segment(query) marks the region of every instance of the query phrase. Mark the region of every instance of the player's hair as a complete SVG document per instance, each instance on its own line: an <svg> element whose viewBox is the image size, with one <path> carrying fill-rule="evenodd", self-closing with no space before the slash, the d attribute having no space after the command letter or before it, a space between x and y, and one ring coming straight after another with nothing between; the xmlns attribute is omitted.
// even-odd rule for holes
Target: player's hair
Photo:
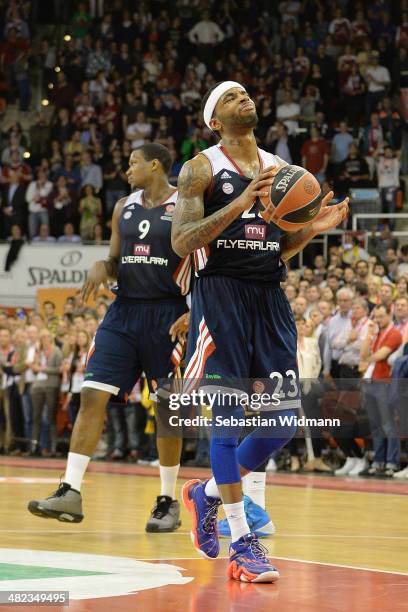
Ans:
<svg viewBox="0 0 408 612"><path fill-rule="evenodd" d="M151 161L156 159L160 162L165 173L167 175L169 174L172 164L172 159L170 153L166 147L159 143L154 142L152 143L147 143L141 146L136 149L141 151L146 161Z"/></svg>

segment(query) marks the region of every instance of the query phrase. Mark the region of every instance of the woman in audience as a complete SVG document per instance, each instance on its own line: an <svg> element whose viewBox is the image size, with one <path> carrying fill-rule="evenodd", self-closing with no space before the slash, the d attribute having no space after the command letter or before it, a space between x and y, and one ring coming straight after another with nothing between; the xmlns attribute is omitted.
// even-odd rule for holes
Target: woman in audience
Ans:
<svg viewBox="0 0 408 612"><path fill-rule="evenodd" d="M36 376L30 390L33 408L33 417L31 450L32 454L38 454L40 447L40 436L41 422L45 406L47 409L47 416L50 432L50 450L43 449L42 455L48 455L55 456L56 452L57 438L57 424L56 420L58 407L61 379L62 352L55 344L54 339L51 333L48 329L43 329L39 335L39 348L35 355L31 368Z"/></svg>

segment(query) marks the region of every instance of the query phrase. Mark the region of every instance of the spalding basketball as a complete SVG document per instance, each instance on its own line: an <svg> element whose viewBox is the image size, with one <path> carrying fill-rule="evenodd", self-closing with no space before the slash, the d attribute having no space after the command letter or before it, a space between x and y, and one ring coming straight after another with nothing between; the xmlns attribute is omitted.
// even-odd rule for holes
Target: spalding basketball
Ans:
<svg viewBox="0 0 408 612"><path fill-rule="evenodd" d="M274 223L285 231L296 231L310 225L320 210L322 195L319 183L311 173L302 167L294 165L286 165L276 174L268 195L260 198L265 209L264 219Z"/></svg>

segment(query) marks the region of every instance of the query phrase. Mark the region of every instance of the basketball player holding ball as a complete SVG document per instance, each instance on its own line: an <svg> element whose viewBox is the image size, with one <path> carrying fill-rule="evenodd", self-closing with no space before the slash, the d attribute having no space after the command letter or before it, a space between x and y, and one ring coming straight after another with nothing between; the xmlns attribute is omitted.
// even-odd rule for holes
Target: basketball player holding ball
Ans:
<svg viewBox="0 0 408 612"><path fill-rule="evenodd" d="M189 380L199 379L207 392L220 390L212 380L267 379L268 386L255 380L253 390L260 388L273 395L278 378L282 381L283 396L277 405L265 406L266 416L273 416L279 423L279 416L293 415L300 402L296 356L296 329L291 309L280 284L286 277L286 262L303 248L316 235L334 228L347 217L349 200L328 207L334 193L330 193L321 201L321 209L315 202L312 221L302 222L300 230L285 233L278 226L289 213L292 231L298 228L292 214L297 207L285 205L281 215L278 202L269 205L269 196L275 176L285 164L281 159L258 148L253 131L258 121L255 105L242 85L228 80L216 85L205 95L203 102L204 122L221 137L220 143L202 152L183 166L178 183L179 192L172 223L172 245L178 256L185 257L194 251L197 281L193 296L186 361L185 384L188 389ZM219 553L217 522L218 509L222 502L231 532L229 578L246 582L275 582L280 575L268 558L266 550L248 526L242 500L241 477L254 470L290 440L297 428L293 425L281 426L272 435L258 427L238 445L240 430L226 427L217 432L213 426L210 452L213 477L207 481L191 480L183 486L183 501L192 518L192 539L195 547L202 556L213 560ZM213 423L217 416L243 416L244 408L240 405L223 407L220 400L212 409ZM292 185L294 174L285 179L285 194Z"/></svg>

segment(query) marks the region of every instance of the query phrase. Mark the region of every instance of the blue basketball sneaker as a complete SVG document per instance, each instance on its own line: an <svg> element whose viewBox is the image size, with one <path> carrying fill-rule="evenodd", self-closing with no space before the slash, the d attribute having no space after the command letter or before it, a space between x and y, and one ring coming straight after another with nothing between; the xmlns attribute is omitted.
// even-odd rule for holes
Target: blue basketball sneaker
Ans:
<svg viewBox="0 0 408 612"><path fill-rule="evenodd" d="M229 551L230 557L230 561L227 572L228 578L244 582L255 582L272 583L279 579L279 572L270 562L267 556L267 550L259 541L257 536L253 533L249 533L230 545Z"/></svg>
<svg viewBox="0 0 408 612"><path fill-rule="evenodd" d="M219 553L219 545L217 523L217 515L221 500L217 498L210 497L205 494L205 487L206 483L197 479L193 479L185 483L182 489L182 498L184 506L191 515L192 519L192 529L190 533L193 544L198 553L205 558L210 559L214 559L218 557Z"/></svg>
<svg viewBox="0 0 408 612"><path fill-rule="evenodd" d="M267 537L272 535L275 533L276 529L267 512L262 507L257 504L248 496L244 495L243 497L245 513L249 527L252 533L254 533L259 537ZM227 519L223 519L218 522L219 537L232 537Z"/></svg>

